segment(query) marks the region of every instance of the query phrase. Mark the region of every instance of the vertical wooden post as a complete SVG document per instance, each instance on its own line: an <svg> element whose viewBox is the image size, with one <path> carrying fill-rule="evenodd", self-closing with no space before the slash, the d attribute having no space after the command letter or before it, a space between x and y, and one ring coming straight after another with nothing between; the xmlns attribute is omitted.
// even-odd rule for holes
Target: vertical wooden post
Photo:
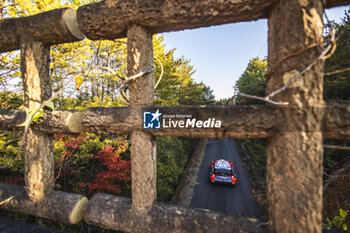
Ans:
<svg viewBox="0 0 350 233"><path fill-rule="evenodd" d="M132 188L132 205L134 210L139 213L147 212L152 206L156 199L156 147L154 138L148 134L137 130L131 131L131 166ZM135 25L133 25L128 28L127 36L128 40L127 45L127 52L128 74L133 75L143 71L149 70L153 65L153 53L152 34L148 32L145 28ZM154 82L153 73L149 73L133 81L129 82L130 107L134 109L140 109L143 107L153 105L154 97ZM141 115L139 119L141 125Z"/></svg>
<svg viewBox="0 0 350 233"><path fill-rule="evenodd" d="M289 102L289 106L297 108L291 111L288 107L284 109L286 117L284 128L280 128L278 133L268 138L267 178L268 198L269 203L268 210L270 224L274 232L321 232L322 193L323 152L322 143L321 122L322 114L318 114L318 108L323 106L322 94L323 90L323 62L320 61L285 91L274 99ZM316 47L307 50L294 57L290 57L275 67L276 62L288 55L304 48L311 44L321 42L323 25L322 20L323 10L322 1L314 0L281 0L272 9L269 16L269 54L268 69L271 78L267 81L267 92L270 93L286 84L288 80L299 71L303 70L314 59L318 57L320 53ZM300 122L291 116L297 111L301 116L305 116L305 121ZM294 128L299 130L288 131L288 129Z"/></svg>
<svg viewBox="0 0 350 233"><path fill-rule="evenodd" d="M29 111L34 111L39 108L40 104L51 96L50 80L49 73L49 60L50 48L41 42L35 41L29 36L25 35L22 35L20 44L21 54L21 73L24 86L24 95L25 105ZM25 178L27 194L31 199L36 200L42 198L45 194L49 193L53 190L54 172L53 141L51 137L35 130L29 129L25 147Z"/></svg>

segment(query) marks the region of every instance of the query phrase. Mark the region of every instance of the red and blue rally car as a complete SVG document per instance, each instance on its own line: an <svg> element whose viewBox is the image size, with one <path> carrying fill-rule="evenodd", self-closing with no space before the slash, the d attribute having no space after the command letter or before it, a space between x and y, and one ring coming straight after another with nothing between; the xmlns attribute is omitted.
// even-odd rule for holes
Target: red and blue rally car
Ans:
<svg viewBox="0 0 350 233"><path fill-rule="evenodd" d="M234 174L234 167L232 162L223 159L219 159L219 160L212 161L211 164L210 181L213 183L219 183L235 185L237 180L236 174Z"/></svg>

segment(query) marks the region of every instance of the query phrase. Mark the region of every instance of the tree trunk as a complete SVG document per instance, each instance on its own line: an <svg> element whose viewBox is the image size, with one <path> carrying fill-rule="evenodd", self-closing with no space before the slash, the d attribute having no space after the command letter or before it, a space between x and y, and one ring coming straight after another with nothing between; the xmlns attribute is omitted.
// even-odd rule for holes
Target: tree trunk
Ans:
<svg viewBox="0 0 350 233"><path fill-rule="evenodd" d="M323 139L321 126L323 114L318 110L323 108L324 104L322 99L323 79L323 61L319 62L274 99L278 101L289 102L289 107L283 108L285 124L279 127L280 132L268 137L267 152L267 173L268 211L270 224L274 232L322 232L321 220L322 200L322 155L323 151L322 144ZM286 84L297 72L302 70L314 59L320 55L316 47L312 48L301 54L287 59L276 66L275 64L281 59L314 43L322 41L322 32L323 26L322 19L323 11L322 2L317 0L282 0L270 11L269 22L269 41L268 68L269 78L267 84L267 93L270 93ZM295 109L305 118L301 121L295 118ZM286 130L294 127L294 131Z"/></svg>
<svg viewBox="0 0 350 233"><path fill-rule="evenodd" d="M156 150L155 139L148 134L137 129L131 132L131 166L132 188L132 206L135 211L141 213L147 212L152 206L156 199ZM147 31L146 29L139 26L133 25L128 28L127 55L127 59L128 75L133 75L150 69L153 65L153 53L152 34ZM153 105L154 94L154 80L153 73L146 74L136 80L129 82L130 108L136 110L140 111L142 107ZM140 122L141 114L134 115L136 122Z"/></svg>
<svg viewBox="0 0 350 233"><path fill-rule="evenodd" d="M34 112L39 107L42 102L50 98L51 92L49 73L49 58L50 50L49 46L45 46L42 42L35 41L30 37L26 35L21 35L21 72L24 85L24 102L28 110ZM54 176L53 139L49 136L30 128L29 128L25 143L25 179L28 196L34 200L38 200L53 190Z"/></svg>

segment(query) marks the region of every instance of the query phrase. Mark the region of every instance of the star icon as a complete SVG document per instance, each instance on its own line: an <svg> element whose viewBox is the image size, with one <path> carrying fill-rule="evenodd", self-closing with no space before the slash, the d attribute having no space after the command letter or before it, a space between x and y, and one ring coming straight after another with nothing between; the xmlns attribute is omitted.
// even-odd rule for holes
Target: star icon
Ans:
<svg viewBox="0 0 350 233"><path fill-rule="evenodd" d="M159 108L156 112L151 114L153 117L151 121L152 123L156 118L159 122L159 115L160 117L162 113L159 113Z"/></svg>

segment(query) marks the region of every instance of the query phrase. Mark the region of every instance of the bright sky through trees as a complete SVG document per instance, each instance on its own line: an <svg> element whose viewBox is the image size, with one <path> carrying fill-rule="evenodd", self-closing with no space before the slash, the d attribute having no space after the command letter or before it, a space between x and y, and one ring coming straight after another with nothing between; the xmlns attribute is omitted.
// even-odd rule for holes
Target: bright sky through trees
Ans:
<svg viewBox="0 0 350 233"><path fill-rule="evenodd" d="M202 81L213 89L216 99L225 98L229 97L233 95L233 87L235 83L246 68L250 59L258 56L263 59L267 54L267 20L261 20L253 22L248 22L225 25L178 32L164 33L164 36L167 49L177 48L175 55L179 57L183 55L186 58L191 60L191 63L197 71L193 76L194 80L198 82ZM344 11L350 6L333 8L326 11L330 20L334 20L339 22L344 15Z"/></svg>

